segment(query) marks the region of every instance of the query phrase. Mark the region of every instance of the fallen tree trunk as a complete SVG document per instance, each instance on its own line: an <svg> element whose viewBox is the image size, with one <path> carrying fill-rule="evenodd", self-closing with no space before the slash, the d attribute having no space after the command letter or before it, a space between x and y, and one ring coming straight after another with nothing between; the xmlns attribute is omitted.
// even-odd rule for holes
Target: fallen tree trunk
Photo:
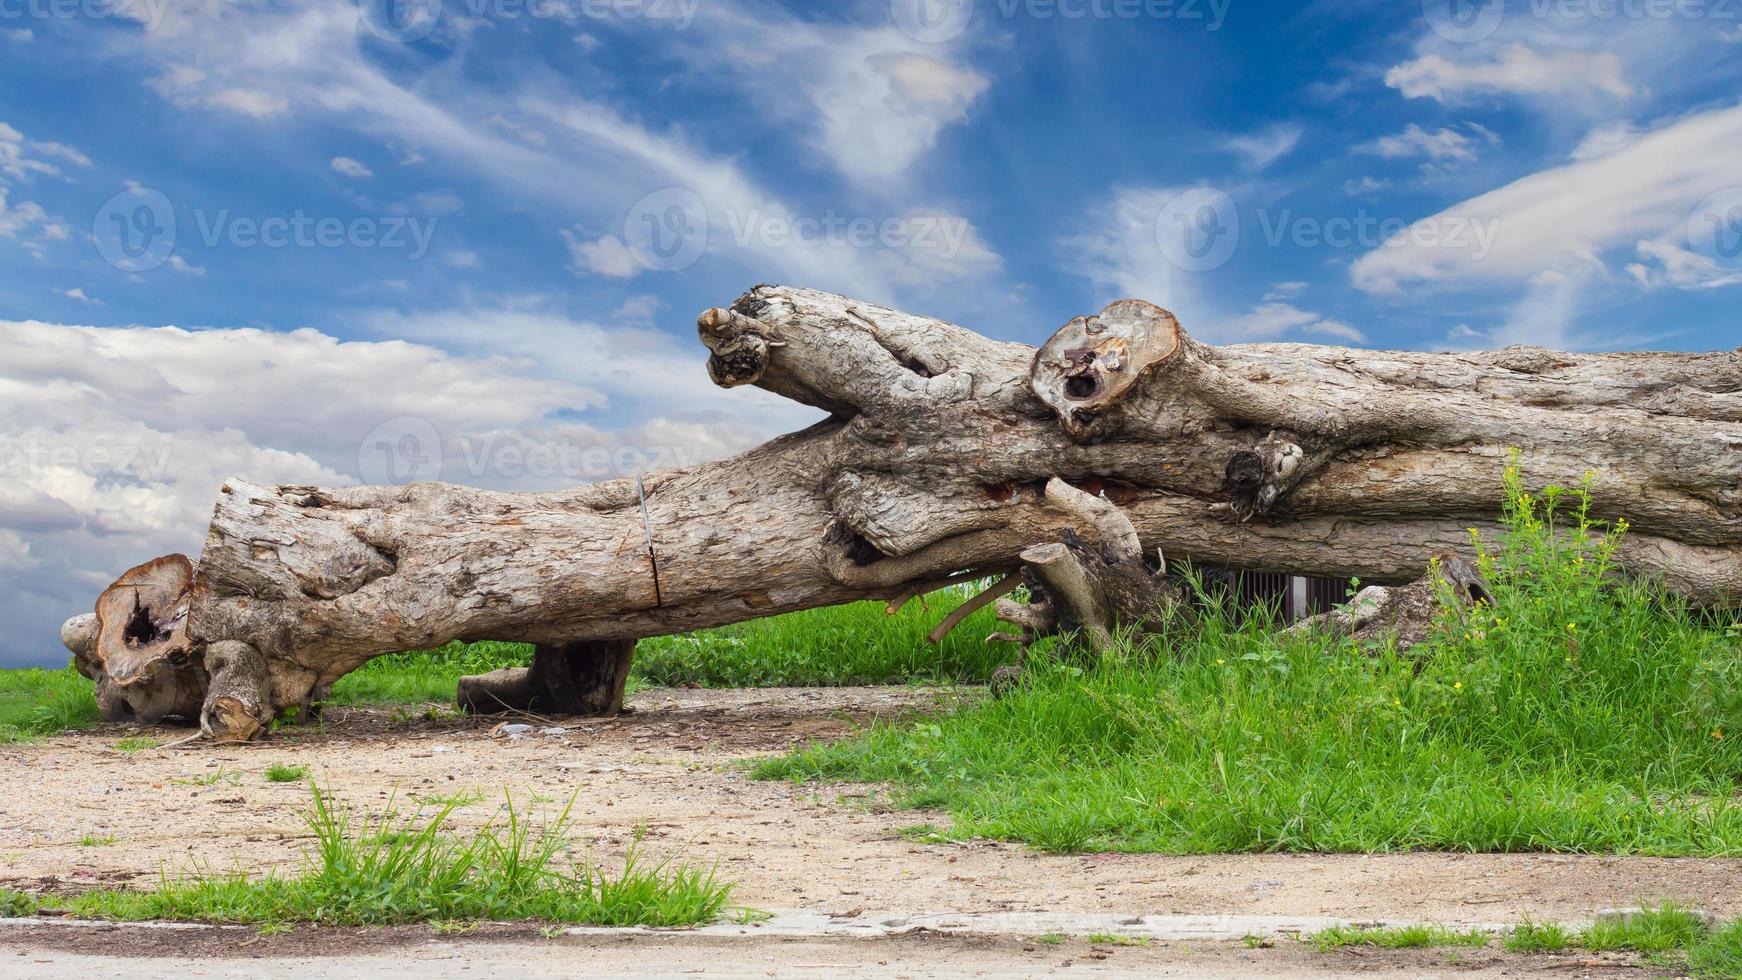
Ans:
<svg viewBox="0 0 1742 980"><path fill-rule="evenodd" d="M714 383L752 384L830 413L825 421L726 461L646 476L644 501L634 478L550 493L516 494L437 484L323 489L229 481L222 489L179 627L194 650L236 639L260 652L273 708L308 707L339 677L379 654L464 640L527 641L555 654L852 600L910 595L971 572L1049 569L1069 556L1066 532L1102 542L1107 533L1084 508L1117 507L1143 554L1156 552L1222 566L1385 582L1416 581L1433 555L1468 551L1468 528L1495 529L1501 505L1500 477L1511 447L1527 483L1573 485L1595 470L1598 515L1634 522L1618 560L1704 603L1742 599L1742 353L1574 355L1527 347L1468 354L1385 352L1290 344L1207 346L1191 339L1165 310L1130 299L1069 323L1038 351L946 323L811 290L764 286L698 319ZM623 673L613 667L544 669L471 685L474 700L616 709ZM145 676L124 629L71 630L87 663L126 663L131 677ZM580 677L595 689L571 696L550 687ZM1127 556L1124 582L1142 577ZM1066 555L1028 551L1055 543Z"/></svg>

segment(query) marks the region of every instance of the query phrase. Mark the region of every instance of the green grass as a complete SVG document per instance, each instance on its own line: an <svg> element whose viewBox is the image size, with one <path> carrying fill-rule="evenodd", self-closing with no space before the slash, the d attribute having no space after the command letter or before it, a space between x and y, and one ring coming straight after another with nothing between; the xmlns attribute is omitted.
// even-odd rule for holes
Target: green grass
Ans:
<svg viewBox="0 0 1742 980"><path fill-rule="evenodd" d="M1675 855L1742 855L1742 654L1742 627L1707 621L1647 584L1618 582L1611 561L1625 528L1594 528L1582 490L1526 494L1509 473L1508 530L1503 540L1476 542L1498 603L1445 619L1433 640L1404 654L1363 651L1321 636L1278 636L1211 605L1195 629L1106 659L1093 669L1031 664L1028 679L1008 695L932 719L879 723L838 744L815 746L759 764L757 774L773 779L888 782L899 805L947 809L953 836L1016 840L1050 851L1268 852L1545 851Z"/></svg>
<svg viewBox="0 0 1742 980"><path fill-rule="evenodd" d="M30 669L0 671L0 744L28 741L38 737L93 724L99 717L90 682L69 667L58 670Z"/></svg>
<svg viewBox="0 0 1742 980"><path fill-rule="evenodd" d="M1562 952L1576 943L1576 935L1558 923L1539 923L1526 919L1513 929L1504 939L1503 946L1509 952Z"/></svg>
<svg viewBox="0 0 1742 980"><path fill-rule="evenodd" d="M116 835L85 835L79 842L80 846L88 848L115 845L119 839Z"/></svg>
<svg viewBox="0 0 1742 980"><path fill-rule="evenodd" d="M158 739L145 736L128 736L120 739L111 747L116 750L127 754L131 754L158 747L161 743Z"/></svg>
<svg viewBox="0 0 1742 980"><path fill-rule="evenodd" d="M710 922L724 913L732 886L708 871L668 860L648 862L638 833L621 868L611 872L585 859L570 858L567 808L549 825L534 826L510 799L496 819L469 838L450 833L452 803L425 819L382 816L358 820L316 787L307 823L316 843L300 874L288 877L204 871L177 878L165 873L153 891L106 890L40 900L0 892L0 901L28 910L32 903L83 917L127 921L156 920L262 924L370 925L536 919L562 923L675 926Z"/></svg>
<svg viewBox="0 0 1742 980"><path fill-rule="evenodd" d="M0 888L0 918L17 918L34 916L42 909L43 901L35 895L10 889Z"/></svg>
<svg viewBox="0 0 1742 980"><path fill-rule="evenodd" d="M1669 902L1661 906L1595 922L1580 935L1578 941L1582 947L1596 951L1626 950L1655 954L1688 949L1703 939L1708 929L1703 920L1688 909Z"/></svg>
<svg viewBox="0 0 1742 980"><path fill-rule="evenodd" d="M1014 648L1007 644L986 644L983 637L996 630L990 609L977 611L935 647L926 641L927 632L978 589L956 586L913 601L890 617L881 602L865 602L786 614L706 631L645 639L637 644L630 688L693 685L712 687L825 686L872 684L984 682L998 666L1014 661ZM487 642L396 654L375 659L334 684L331 702L349 704L451 701L458 677L531 663L531 645Z"/></svg>
<svg viewBox="0 0 1742 980"><path fill-rule="evenodd" d="M1414 924L1400 927L1378 927L1336 926L1312 935L1308 940L1320 951L1349 946L1362 946L1391 949L1439 947L1451 946L1477 948L1486 946L1492 937L1487 933L1477 930L1460 932L1432 924Z"/></svg>
<svg viewBox="0 0 1742 980"><path fill-rule="evenodd" d="M1704 978L1733 978L1742 977L1742 921L1735 921L1724 927L1713 931L1688 951L1688 970L1694 976Z"/></svg>
<svg viewBox="0 0 1742 980"><path fill-rule="evenodd" d="M297 782L302 780L308 775L308 766L304 765L272 764L266 769L265 776L270 783L278 783Z"/></svg>
<svg viewBox="0 0 1742 980"><path fill-rule="evenodd" d="M1732 980L1742 976L1742 920L1717 929L1709 929L1699 915L1672 902L1600 920L1579 933L1558 924L1524 920L1502 939L1505 951L1520 953L1559 953L1574 949L1641 953L1648 963L1677 970L1703 980ZM1339 926L1302 938L1321 952L1356 945L1386 948L1485 947L1491 937L1479 931L1458 932L1439 925L1425 924L1402 927L1376 928Z"/></svg>

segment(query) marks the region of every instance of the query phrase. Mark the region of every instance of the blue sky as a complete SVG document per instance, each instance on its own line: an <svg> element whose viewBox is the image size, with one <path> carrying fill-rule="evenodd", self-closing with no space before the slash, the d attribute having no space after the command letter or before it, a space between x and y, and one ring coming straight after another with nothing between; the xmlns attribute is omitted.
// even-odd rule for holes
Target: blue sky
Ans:
<svg viewBox="0 0 1742 980"><path fill-rule="evenodd" d="M1171 307L1200 339L1455 349L1523 343L1579 348L1734 348L1742 259L1742 0L1578 0L1268 3L1233 0L901 0L822 5L706 0L397 0L393 6L349 0L0 0L0 622L0 665L62 661L51 630L126 566L170 550L197 554L212 496L225 477L329 484L429 476L507 488L545 487L726 455L811 418L760 391L715 391L703 375L693 316L763 280L815 286L938 315L999 337L1036 343L1068 318L1131 294Z"/></svg>

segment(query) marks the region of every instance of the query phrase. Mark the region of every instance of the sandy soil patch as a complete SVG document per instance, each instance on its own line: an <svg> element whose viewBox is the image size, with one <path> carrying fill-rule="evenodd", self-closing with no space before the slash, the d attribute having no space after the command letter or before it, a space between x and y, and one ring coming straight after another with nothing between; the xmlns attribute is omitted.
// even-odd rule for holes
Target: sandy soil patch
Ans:
<svg viewBox="0 0 1742 980"><path fill-rule="evenodd" d="M932 708L950 693L907 687L738 691L686 690L646 692L630 700L636 713L619 719L566 722L564 735L492 738L493 720L410 720L385 710L331 709L319 728L286 729L259 745L150 750L128 754L112 748L126 730L108 729L0 749L0 884L37 890L138 883L196 859L220 869L295 865L307 838L300 819L310 796L302 784L266 782L269 764L303 765L341 800L374 812L389 804L407 814L453 793L483 796L458 812L460 826L477 826L497 812L504 790L548 813L575 794L574 830L603 860L619 856L637 826L645 825L650 849L717 865L737 886L733 901L755 907L828 911L1050 911L1323 915L1417 919L1448 923L1584 919L1605 908L1670 898L1693 902L1722 916L1742 916L1741 860L1620 858L1561 855L1243 855L1200 857L1145 855L1052 856L995 841L923 846L900 837L899 828L923 822L948 824L942 813L883 809L872 786L797 785L748 779L741 762L811 740L837 738L865 719ZM164 729L150 734L169 740L186 733Z"/></svg>

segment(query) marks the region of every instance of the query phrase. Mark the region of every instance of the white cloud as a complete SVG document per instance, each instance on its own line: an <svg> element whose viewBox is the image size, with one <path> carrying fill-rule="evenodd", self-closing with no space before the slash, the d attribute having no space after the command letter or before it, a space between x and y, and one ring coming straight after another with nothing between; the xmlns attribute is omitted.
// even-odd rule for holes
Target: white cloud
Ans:
<svg viewBox="0 0 1742 980"><path fill-rule="evenodd" d="M62 163L84 168L90 164L89 159L72 147L61 143L28 139L17 129L0 120L0 237L19 240L26 251L39 258L43 256L45 243L68 240L71 231L65 222L31 201L10 202L12 184L26 183L38 177L63 177Z"/></svg>
<svg viewBox="0 0 1742 980"><path fill-rule="evenodd" d="M1390 186L1390 181L1378 179L1368 176L1364 176L1358 179L1352 178L1345 180L1343 188L1348 196L1358 196L1375 193Z"/></svg>
<svg viewBox="0 0 1742 980"><path fill-rule="evenodd" d="M374 177L374 172L364 164L349 157L340 156L332 159L331 166L334 171L344 176L360 179Z"/></svg>
<svg viewBox="0 0 1742 980"><path fill-rule="evenodd" d="M28 28L22 29L13 29L0 31L9 41L16 43L27 43L34 39L34 31Z"/></svg>
<svg viewBox="0 0 1742 980"><path fill-rule="evenodd" d="M1273 284L1270 290L1265 294L1264 299L1268 301L1288 299L1298 295L1309 287L1309 283L1302 281L1286 281Z"/></svg>
<svg viewBox="0 0 1742 980"><path fill-rule="evenodd" d="M1360 331L1344 322L1328 318L1284 302L1271 301L1262 303L1246 314L1225 323L1217 330L1218 336L1230 341L1276 340L1291 334L1327 336L1354 343L1362 343L1365 338Z"/></svg>
<svg viewBox="0 0 1742 980"><path fill-rule="evenodd" d="M460 269L479 269L482 265L481 257L475 252L471 251L456 251L447 253L442 256L442 261L451 268Z"/></svg>
<svg viewBox="0 0 1742 980"><path fill-rule="evenodd" d="M52 161L57 160L79 167L90 166L90 160L76 149L63 143L27 139L20 131L0 120L0 176L13 181L25 182L39 176L58 177L63 175L62 169Z"/></svg>
<svg viewBox="0 0 1742 980"><path fill-rule="evenodd" d="M1277 124L1256 133L1226 137L1221 142L1222 148L1239 156L1245 168L1252 171L1260 171L1292 151L1298 144L1303 134L1302 128L1294 124Z"/></svg>
<svg viewBox="0 0 1742 980"><path fill-rule="evenodd" d="M1387 159L1401 159L1424 158L1432 164L1466 163L1476 161L1479 147L1484 143L1495 144L1500 140L1492 131L1473 123L1466 124L1468 132L1446 126L1431 132L1412 122L1400 133L1384 136L1356 147L1354 152L1375 155Z"/></svg>
<svg viewBox="0 0 1742 980"><path fill-rule="evenodd" d="M1204 297L1201 288L1202 274L1184 270L1169 261L1158 245L1156 225L1166 205L1185 189L1179 188L1130 187L1117 190L1088 214L1085 233L1064 238L1059 244L1068 269L1089 279L1099 291L1102 302L1118 298L1142 298L1170 310L1193 335L1211 341L1226 339L1216 331L1224 318Z"/></svg>
<svg viewBox="0 0 1742 980"><path fill-rule="evenodd" d="M112 40L122 55L143 55L156 62L154 88L177 105L209 105L226 90L266 91L282 101L286 112L349 128L405 152L426 153L498 183L523 200L598 232L618 228L634 201L661 187L690 187L705 201L716 228L723 228L726 211L794 216L794 210L753 181L734 157L711 154L678 129L653 129L551 77L529 82L519 91L482 90L456 73L428 72L411 89L365 55L358 43L356 7L345 0L315 0L300 6L224 4L220 16L182 17L162 29ZM680 39L715 45L693 53L773 115L784 115L844 155L842 165L892 175L911 162L984 85L971 71L894 30L821 26L760 10L751 18L735 7L714 7ZM721 239L716 252L755 270L758 277L796 281L888 302L898 301L897 289L936 280L906 267L926 262L891 259L876 249L738 247ZM593 266L619 276L631 271L604 240L594 239ZM908 212L912 201L869 204L868 216L879 219ZM855 100L867 100L861 118L849 118Z"/></svg>
<svg viewBox="0 0 1742 980"><path fill-rule="evenodd" d="M991 85L987 76L969 64L956 46L917 42L887 23L873 27L800 19L770 7L720 0L678 38L689 42L684 51L695 65L748 94L766 114L808 132L813 143L842 175L860 183L884 188L894 183L934 147L943 129L966 122L970 109Z"/></svg>
<svg viewBox="0 0 1742 980"><path fill-rule="evenodd" d="M1742 145L1742 105L1689 115L1601 155L1535 173L1424 219L1397 240L1363 255L1350 267L1354 285L1368 291L1389 291L1407 283L1460 282L1525 282L1551 271L1603 270L1605 251L1683 235L1695 207L1715 191L1736 185L1735 148ZM1493 229L1491 247L1479 258L1477 248L1421 245L1413 234L1429 223L1445 228L1453 220Z"/></svg>
<svg viewBox="0 0 1742 980"><path fill-rule="evenodd" d="M1472 60L1458 61L1433 52L1394 67L1385 74L1385 83L1410 98L1432 98L1443 103L1457 102L1475 95L1586 96L1595 93L1614 98L1632 97L1635 88L1626 80L1621 59L1614 52L1559 49L1541 52L1524 42L1516 42Z"/></svg>
<svg viewBox="0 0 1742 980"><path fill-rule="evenodd" d="M1634 141L1642 134L1639 128L1626 121L1612 121L1593 127L1569 154L1569 158L1575 161L1593 159L1610 154Z"/></svg>
<svg viewBox="0 0 1742 980"><path fill-rule="evenodd" d="M105 328L0 321L0 515L0 664L59 661L55 630L62 619L83 609L121 569L173 550L197 555L217 489L230 476L270 483L348 485L376 464L367 440L377 425L408 416L428 421L441 440L442 480L517 489L565 486L614 475L618 466L687 464L741 450L774 432L813 422L816 412L759 391L724 391L702 382L704 350L653 330L594 326L528 307L423 316L382 315L383 331L478 351L462 356L407 340L343 342L312 329L280 333L249 329ZM599 414L618 395L632 402L637 422L614 428L607 420L579 421L573 413ZM591 447L625 451L600 472L570 452Z"/></svg>
<svg viewBox="0 0 1742 980"><path fill-rule="evenodd" d="M176 271L200 277L206 275L205 267L190 265L180 254L171 254L167 260L167 265Z"/></svg>
<svg viewBox="0 0 1742 980"><path fill-rule="evenodd" d="M1647 240L1637 243L1636 252L1640 260L1626 265L1627 273L1641 285L1652 288L1663 286L1694 289L1714 288L1742 284L1742 270L1722 267L1715 259L1690 250L1672 241L1662 240Z"/></svg>
<svg viewBox="0 0 1742 980"><path fill-rule="evenodd" d="M105 305L99 300L90 296L81 288L74 288L60 291L66 297L85 304L99 306Z"/></svg>
<svg viewBox="0 0 1742 980"><path fill-rule="evenodd" d="M257 119L267 119L287 113L290 103L285 97L268 92L244 88L228 88L217 91L210 96L208 102L215 107L226 109Z"/></svg>
<svg viewBox="0 0 1742 980"><path fill-rule="evenodd" d="M593 240L581 239L568 229L561 229L560 233L567 244L570 255L569 269L577 275L588 273L614 278L631 278L646 270L621 238L610 233Z"/></svg>

